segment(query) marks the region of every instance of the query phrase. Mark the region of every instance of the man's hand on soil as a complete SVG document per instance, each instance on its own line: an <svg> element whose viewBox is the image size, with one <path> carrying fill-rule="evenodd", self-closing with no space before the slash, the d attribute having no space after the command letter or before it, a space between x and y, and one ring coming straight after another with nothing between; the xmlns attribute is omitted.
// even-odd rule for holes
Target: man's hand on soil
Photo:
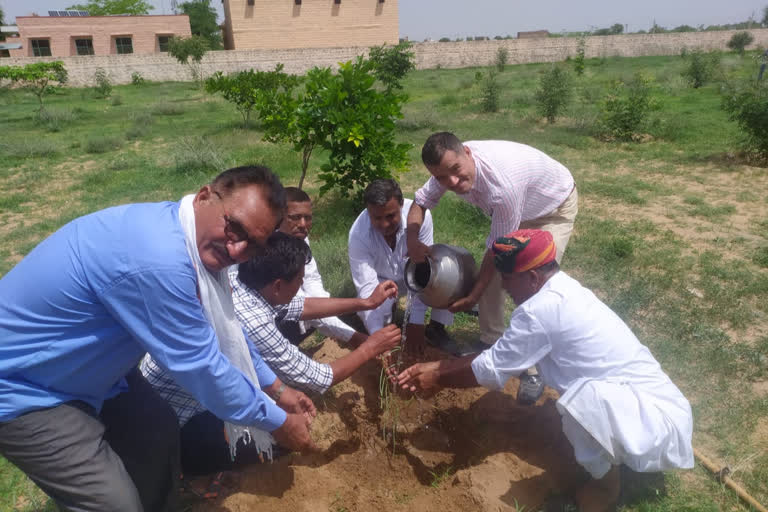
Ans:
<svg viewBox="0 0 768 512"><path fill-rule="evenodd" d="M320 451L314 443L310 436L307 420L304 414L288 413L286 420L280 427L272 432L274 439L282 446L298 452L307 453Z"/></svg>
<svg viewBox="0 0 768 512"><path fill-rule="evenodd" d="M391 280L387 280L380 283L366 300L367 309L374 309L378 307L386 300L390 298L398 298L398 288L396 283Z"/></svg>
<svg viewBox="0 0 768 512"><path fill-rule="evenodd" d="M307 427L311 424L312 419L316 416L317 412L314 403L302 392L292 388L286 387L276 403L280 407L287 412L299 415L303 415L307 421Z"/></svg>

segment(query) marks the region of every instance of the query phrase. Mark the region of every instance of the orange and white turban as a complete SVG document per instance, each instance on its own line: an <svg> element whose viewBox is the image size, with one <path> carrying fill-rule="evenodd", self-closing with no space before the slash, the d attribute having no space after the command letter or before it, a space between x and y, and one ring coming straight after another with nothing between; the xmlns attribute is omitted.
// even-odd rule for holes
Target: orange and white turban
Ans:
<svg viewBox="0 0 768 512"><path fill-rule="evenodd" d="M556 247L551 233L542 230L530 229L522 229L510 233L502 237L497 238L492 248L495 255L494 262L497 269L502 273L523 272L537 268L554 260L556 255Z"/></svg>

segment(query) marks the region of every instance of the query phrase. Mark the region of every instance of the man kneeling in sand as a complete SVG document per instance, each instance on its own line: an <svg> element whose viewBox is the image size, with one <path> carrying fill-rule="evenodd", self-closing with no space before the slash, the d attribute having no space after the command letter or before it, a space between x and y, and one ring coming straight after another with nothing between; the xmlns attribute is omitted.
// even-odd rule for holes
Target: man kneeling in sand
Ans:
<svg viewBox="0 0 768 512"><path fill-rule="evenodd" d="M512 314L509 325L500 339L485 352L463 358L416 364L403 371L397 378L403 389L428 391L446 387L472 387L480 385L493 389L502 389L507 380L538 363L543 381L561 394L556 406L561 415L563 432L573 447L576 460L593 476L574 496L580 510L588 512L611 510L619 496L619 464L638 472L651 472L674 468L693 468L692 433L692 415L689 403L664 372L646 347L641 344L625 323L590 291L560 270L555 258L556 250L551 233L539 230L518 230L496 240L492 247L495 266L501 274L503 286L518 306Z"/></svg>

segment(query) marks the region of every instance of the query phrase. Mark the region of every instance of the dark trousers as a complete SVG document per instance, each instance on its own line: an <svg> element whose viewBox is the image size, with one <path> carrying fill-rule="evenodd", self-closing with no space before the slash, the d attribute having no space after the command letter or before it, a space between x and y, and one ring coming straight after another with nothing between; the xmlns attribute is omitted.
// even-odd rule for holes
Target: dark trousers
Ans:
<svg viewBox="0 0 768 512"><path fill-rule="evenodd" d="M182 471L185 476L198 476L237 469L247 465L263 462L253 444L246 446L242 440L238 441L235 460L231 459L230 449L225 437L224 428L224 422L211 413L207 411L194 416L181 428L181 459ZM273 456L277 456L278 447L273 445Z"/></svg>
<svg viewBox="0 0 768 512"><path fill-rule="evenodd" d="M173 510L179 481L179 432L177 419L171 408L135 369L127 378L130 390L104 402L100 415L91 407L82 402L68 402L55 407L33 411L6 422L0 423L0 453L25 473L65 511L82 512L149 512Z"/></svg>

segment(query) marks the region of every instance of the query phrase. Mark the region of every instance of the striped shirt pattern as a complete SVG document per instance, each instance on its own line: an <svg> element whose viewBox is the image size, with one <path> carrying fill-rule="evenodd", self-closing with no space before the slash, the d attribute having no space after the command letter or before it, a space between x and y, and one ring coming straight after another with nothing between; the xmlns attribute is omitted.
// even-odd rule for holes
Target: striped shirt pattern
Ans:
<svg viewBox="0 0 768 512"><path fill-rule="evenodd" d="M333 380L333 371L329 365L316 362L304 354L286 339L278 329L277 324L284 321L299 321L304 305L304 296L296 295L289 304L274 307L268 303L258 291L248 289L238 278L235 266L229 275L233 291L233 301L237 318L263 359L282 381L291 386L320 393L324 393L331 385Z"/></svg>
<svg viewBox="0 0 768 512"><path fill-rule="evenodd" d="M553 212L565 201L574 188L574 179L567 168L541 151L523 144L507 141L490 140L486 141L470 141L463 144L470 149L477 170L475 183L469 192L458 196L478 207L491 217L491 229L485 245L490 248L495 239L519 228L521 222L543 217ZM432 176L415 194L415 202L426 209L434 208L447 190Z"/></svg>

